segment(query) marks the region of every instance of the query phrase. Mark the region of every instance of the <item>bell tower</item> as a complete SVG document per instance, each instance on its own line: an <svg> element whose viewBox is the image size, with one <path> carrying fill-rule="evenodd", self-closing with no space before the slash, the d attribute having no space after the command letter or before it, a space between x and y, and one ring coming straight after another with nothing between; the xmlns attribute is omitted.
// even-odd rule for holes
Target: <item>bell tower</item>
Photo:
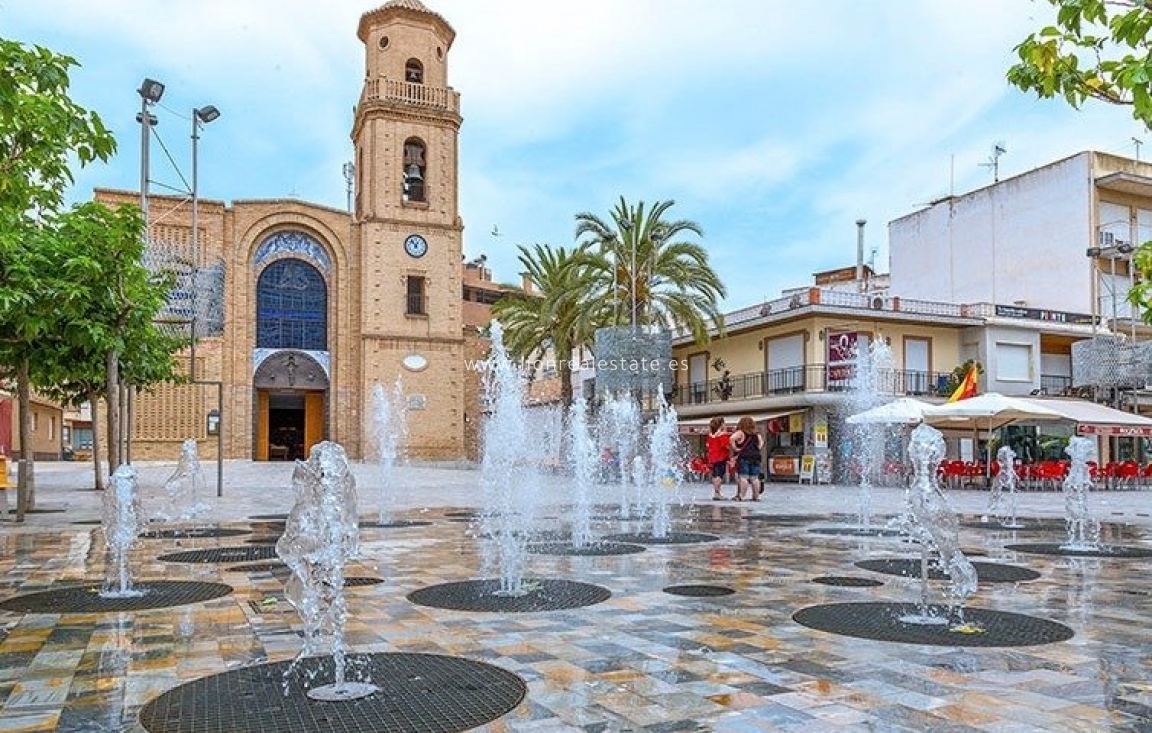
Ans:
<svg viewBox="0 0 1152 733"><path fill-rule="evenodd" d="M458 211L457 173L458 137L461 121L458 93L448 85L448 54L456 34L446 20L417 0L392 0L361 17L357 33L365 48L365 77L353 124L355 180L353 226L358 229L361 261L358 274L363 414L370 415L368 400L376 383L390 387L399 375L408 396L409 454L419 458L460 458L463 452L462 224Z"/></svg>

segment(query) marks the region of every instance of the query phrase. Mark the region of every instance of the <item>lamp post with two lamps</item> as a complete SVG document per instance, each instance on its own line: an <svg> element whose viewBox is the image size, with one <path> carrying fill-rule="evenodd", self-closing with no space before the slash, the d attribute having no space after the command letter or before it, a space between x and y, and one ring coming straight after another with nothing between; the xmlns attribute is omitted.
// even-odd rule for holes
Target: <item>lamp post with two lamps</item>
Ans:
<svg viewBox="0 0 1152 733"><path fill-rule="evenodd" d="M190 260L186 282L190 289L189 298L191 303L190 326L190 380L191 384L216 386L218 407L208 419L210 426L208 432L217 437L217 496L222 496L223 478L223 380L207 381L197 379L196 354L199 309L198 292L200 285L200 256L198 200L199 174L198 146L201 126L212 122L220 117L220 111L213 104L191 109L191 181L189 195L191 206ZM138 90L141 100L141 111L136 117L141 126L141 162L140 205L144 226L146 251L151 245L149 232L150 142L153 128L158 124L158 118L149 111L149 107L159 103L165 91L165 84L146 77ZM131 463L131 442L134 422L133 391L126 388L127 415L123 425L125 460Z"/></svg>

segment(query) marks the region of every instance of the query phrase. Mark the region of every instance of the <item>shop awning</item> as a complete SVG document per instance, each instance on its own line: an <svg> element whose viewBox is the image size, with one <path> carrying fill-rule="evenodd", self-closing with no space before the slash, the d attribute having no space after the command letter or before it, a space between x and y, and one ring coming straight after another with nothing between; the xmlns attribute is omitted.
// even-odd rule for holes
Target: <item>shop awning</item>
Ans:
<svg viewBox="0 0 1152 733"><path fill-rule="evenodd" d="M680 420L678 424L678 432L682 435L707 435L709 431L709 423L712 418L693 418ZM771 420L805 412L805 407L769 413L754 413L750 415L756 423L765 423ZM727 432L734 432L740 416L725 416Z"/></svg>
<svg viewBox="0 0 1152 733"><path fill-rule="evenodd" d="M1067 399L1031 399L1036 403L1057 411L1068 420L1075 422L1077 434L1086 435L1146 436L1152 436L1152 419L1085 400Z"/></svg>

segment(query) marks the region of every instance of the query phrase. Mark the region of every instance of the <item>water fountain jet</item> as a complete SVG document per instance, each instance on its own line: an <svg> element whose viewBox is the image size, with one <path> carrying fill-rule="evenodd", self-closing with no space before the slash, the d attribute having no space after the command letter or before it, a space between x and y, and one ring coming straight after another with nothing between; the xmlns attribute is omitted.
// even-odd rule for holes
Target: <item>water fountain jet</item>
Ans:
<svg viewBox="0 0 1152 733"><path fill-rule="evenodd" d="M128 553L137 540L141 515L137 486L137 471L129 464L122 464L111 477L111 484L105 491L103 497L102 518L103 534L108 556L105 582L100 593L102 598L128 598L142 596L146 591L133 588L128 560Z"/></svg>
<svg viewBox="0 0 1152 733"><path fill-rule="evenodd" d="M359 541L356 487L343 446L326 441L313 445L307 462L297 462L293 477L297 500L287 518L284 533L276 544L276 552L293 573L285 585L285 597L300 615L304 626L304 644L285 674L285 683L303 659L319 652L326 637L335 665L334 683L308 690L309 698L325 701L345 701L365 697L379 691L375 684L346 680L347 664L344 640L347 611L344 593L344 570L347 562L358 555Z"/></svg>

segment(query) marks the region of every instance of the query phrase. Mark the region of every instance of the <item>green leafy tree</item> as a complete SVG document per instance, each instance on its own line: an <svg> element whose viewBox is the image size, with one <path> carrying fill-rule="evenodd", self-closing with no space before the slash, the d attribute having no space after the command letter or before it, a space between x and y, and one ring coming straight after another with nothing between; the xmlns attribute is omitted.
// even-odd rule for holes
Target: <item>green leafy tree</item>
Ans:
<svg viewBox="0 0 1152 733"><path fill-rule="evenodd" d="M1133 118L1152 128L1152 44L1148 38L1152 26L1152 11L1143 0L1047 0L1056 10L1056 22L1030 35L1015 48L1020 61L1008 70L1008 80L1022 90L1034 92L1041 98L1063 97L1072 107L1079 108L1088 98L1131 107Z"/></svg>
<svg viewBox="0 0 1152 733"><path fill-rule="evenodd" d="M1041 98L1063 97L1073 108L1080 108L1086 100L1097 100L1130 108L1132 117L1152 130L1152 7L1143 0L1047 0L1056 10L1056 22L1030 35L1015 49L1020 60L1008 70L1008 80L1023 91L1034 92ZM1146 242L1140 245L1132 261L1141 278L1128 294L1128 301L1142 311L1144 321L1152 323L1152 243Z"/></svg>
<svg viewBox="0 0 1152 733"><path fill-rule="evenodd" d="M171 282L169 276L154 274L142 264L144 249L144 224L138 207L125 205L112 209L90 201L59 217L58 250L71 252L62 272L68 288L80 283L80 306L69 312L61 330L62 339L50 362L57 366L53 373L44 375L43 385L72 384L105 398L107 409L109 471L114 472L123 459L122 426L117 397L122 384L137 390L177 378L173 353L181 347L181 340L163 331L155 322L165 305ZM81 397L77 391L71 400Z"/></svg>
<svg viewBox="0 0 1152 733"><path fill-rule="evenodd" d="M706 251L700 244L681 238L689 234L703 236L703 229L694 221L665 218L674 201L659 201L650 208L642 201L633 207L622 196L608 220L587 212L577 214L576 238L588 250L575 261L581 272L580 281L588 290L581 294L588 310L588 317L602 325L638 324L688 330L699 344L707 342L711 326L724 328L718 302L727 292L709 263Z"/></svg>
<svg viewBox="0 0 1152 733"><path fill-rule="evenodd" d="M15 377L18 391L22 456L19 469L17 500L17 521L23 521L33 482L30 418L31 373L34 350L52 332L56 323L40 304L58 295L47 287L55 274L44 268L47 257L41 246L41 217L61 208L66 188L73 180L71 166L74 160L82 166L98 160L107 160L115 151L115 140L97 115L74 103L68 95L70 69L77 65L74 59L38 46L28 46L12 40L0 39L0 376Z"/></svg>
<svg viewBox="0 0 1152 733"><path fill-rule="evenodd" d="M512 357L532 362L550 356L556 360L558 377L561 382L561 397L564 405L570 405L573 399L570 357L572 350L590 344L595 325L587 316L580 297L587 285L581 281L583 273L576 265L581 249L554 248L546 244L536 244L531 247L520 245L518 258L531 289L513 288L493 305L492 316L503 325L505 345Z"/></svg>

